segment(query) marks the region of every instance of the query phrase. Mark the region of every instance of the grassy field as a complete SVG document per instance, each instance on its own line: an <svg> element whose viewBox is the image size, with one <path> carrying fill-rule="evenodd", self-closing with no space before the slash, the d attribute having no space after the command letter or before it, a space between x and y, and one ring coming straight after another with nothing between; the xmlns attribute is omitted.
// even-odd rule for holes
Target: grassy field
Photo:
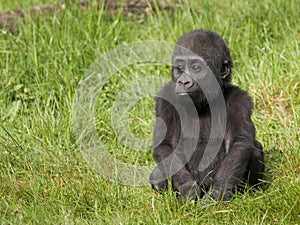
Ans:
<svg viewBox="0 0 300 225"><path fill-rule="evenodd" d="M172 12L162 11L146 16L107 15L101 11L91 10L87 13L75 8L65 10L54 16L38 17L33 21L27 17L27 24L19 26L19 31L12 34L0 31L0 220L0 224L235 224L300 224L300 54L300 0L271 0L256 1L230 0L198 0L188 4L183 0L183 6ZM72 113L76 90L80 80L92 63L109 50L137 41L152 40L175 42L183 33L198 28L205 28L218 32L229 45L234 63L233 82L248 91L253 98L255 107L253 119L257 128L257 139L264 144L266 163L265 189L254 192L248 189L245 194L235 196L229 204L214 204L208 205L179 202L170 190L161 195L154 192L150 186L132 186L110 181L85 161L74 136ZM150 148L145 144L140 144L144 151L138 151L119 140L112 127L112 111L119 92L130 82L149 75L168 78L170 67L163 65L145 64L129 65L115 73L102 88L96 102L94 117L99 139L113 157L129 165L154 165ZM146 96L131 108L127 119L132 133L142 140L151 140L154 114L154 100ZM39 0L25 2L0 0L1 11L48 2Z"/></svg>

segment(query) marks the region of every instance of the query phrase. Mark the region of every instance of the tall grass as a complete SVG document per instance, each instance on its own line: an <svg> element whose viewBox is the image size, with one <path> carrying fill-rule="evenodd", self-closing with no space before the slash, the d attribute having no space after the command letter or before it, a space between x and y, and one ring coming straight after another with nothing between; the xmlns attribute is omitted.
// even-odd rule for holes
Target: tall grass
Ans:
<svg viewBox="0 0 300 225"><path fill-rule="evenodd" d="M300 81L300 2L296 0L286 1L282 0L262 1L204 0L206 1L183 1L182 5L173 12L161 11L147 16L121 15L109 15L101 11L91 10L87 13L76 9L67 9L54 16L37 17L34 21L28 17L25 25L20 24L17 34L1 32L0 37L0 174L0 224L300 224L300 140L300 93L299 89ZM197 28L205 28L213 30L221 34L229 45L234 63L233 82L248 91L253 98L255 109L253 113L253 119L257 128L257 138L264 144L266 163L266 188L255 192L250 189L243 194L235 196L228 205L222 204L203 205L199 203L180 203L170 190L161 195L152 191L150 185L138 187L122 185L107 180L85 162L77 146L73 133L71 115L75 91L83 74L100 55L118 46L141 40L162 40L174 42L184 33ZM127 163L138 165L153 165L151 151L138 151L128 148L118 141L111 124L111 112L114 100L119 92L133 78L142 77L150 74L167 78L169 74L169 68L164 66L148 65L131 65L112 77L98 98L95 117L99 137L113 156ZM151 138L153 126L154 108L153 99L148 98L140 100L130 111L129 121L131 130L139 138ZM0 0L0 7L5 5L5 9L19 8L30 4ZM30 3L35 4L44 2L39 0Z"/></svg>

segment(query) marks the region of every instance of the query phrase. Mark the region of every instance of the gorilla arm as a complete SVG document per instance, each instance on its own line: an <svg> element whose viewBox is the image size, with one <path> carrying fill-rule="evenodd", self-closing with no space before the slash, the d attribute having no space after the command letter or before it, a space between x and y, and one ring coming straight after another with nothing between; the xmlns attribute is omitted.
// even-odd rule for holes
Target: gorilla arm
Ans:
<svg viewBox="0 0 300 225"><path fill-rule="evenodd" d="M186 168L185 163L181 160L185 160L185 157L183 149L174 150L178 144L178 140L181 134L180 121L174 107L169 103L163 99L157 98L156 112L156 116L160 118L156 120L156 123L154 131L154 151L153 156L158 165L152 172L150 176L150 182L154 190L160 192L167 187L167 179L171 177L173 189L179 191L181 198L186 199L195 200L200 193L200 190L195 180L190 172ZM161 123L161 118L165 122ZM177 154L172 154L175 150ZM173 171L177 171L175 175Z"/></svg>
<svg viewBox="0 0 300 225"><path fill-rule="evenodd" d="M233 88L227 102L227 131L225 143L228 143L228 151L225 158L222 161L213 182L212 189L209 193L204 196L204 199L209 197L215 199L219 199L228 200L232 191L246 180L249 167L249 162L254 152L259 151L256 147L255 134L255 128L251 119L252 105L251 99L246 92L234 86Z"/></svg>

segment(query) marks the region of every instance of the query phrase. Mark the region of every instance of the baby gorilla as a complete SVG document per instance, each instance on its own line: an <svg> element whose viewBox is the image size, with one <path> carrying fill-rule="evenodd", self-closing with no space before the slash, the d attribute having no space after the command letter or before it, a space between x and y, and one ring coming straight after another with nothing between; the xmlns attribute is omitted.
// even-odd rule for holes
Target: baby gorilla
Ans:
<svg viewBox="0 0 300 225"><path fill-rule="evenodd" d="M157 95L156 102L156 123L154 133L154 149L153 156L157 164L150 176L150 182L154 190L160 192L166 188L170 182L173 190L178 192L180 198L195 200L199 198L205 199L228 200L233 192L240 189L247 182L251 185L258 184L264 173L264 158L261 144L255 138L255 128L251 119L252 107L252 102L247 92L231 84L231 76L232 62L229 50L222 38L216 33L206 30L196 30L182 36L176 44L172 61L171 81L162 88Z"/></svg>

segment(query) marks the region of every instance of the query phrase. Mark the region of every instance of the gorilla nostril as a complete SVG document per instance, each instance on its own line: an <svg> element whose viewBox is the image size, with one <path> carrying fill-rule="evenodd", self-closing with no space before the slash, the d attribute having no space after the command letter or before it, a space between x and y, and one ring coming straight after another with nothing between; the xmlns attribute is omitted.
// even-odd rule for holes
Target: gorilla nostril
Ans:
<svg viewBox="0 0 300 225"><path fill-rule="evenodd" d="M189 81L185 83L184 86L188 88L191 88L193 86L193 82Z"/></svg>
<svg viewBox="0 0 300 225"><path fill-rule="evenodd" d="M193 82L189 81L190 80L182 81L180 79L179 84L180 84L186 88L189 88L193 86Z"/></svg>
<svg viewBox="0 0 300 225"><path fill-rule="evenodd" d="M193 86L193 82L189 81L184 81L186 82L182 82L182 84L185 88L189 88Z"/></svg>

